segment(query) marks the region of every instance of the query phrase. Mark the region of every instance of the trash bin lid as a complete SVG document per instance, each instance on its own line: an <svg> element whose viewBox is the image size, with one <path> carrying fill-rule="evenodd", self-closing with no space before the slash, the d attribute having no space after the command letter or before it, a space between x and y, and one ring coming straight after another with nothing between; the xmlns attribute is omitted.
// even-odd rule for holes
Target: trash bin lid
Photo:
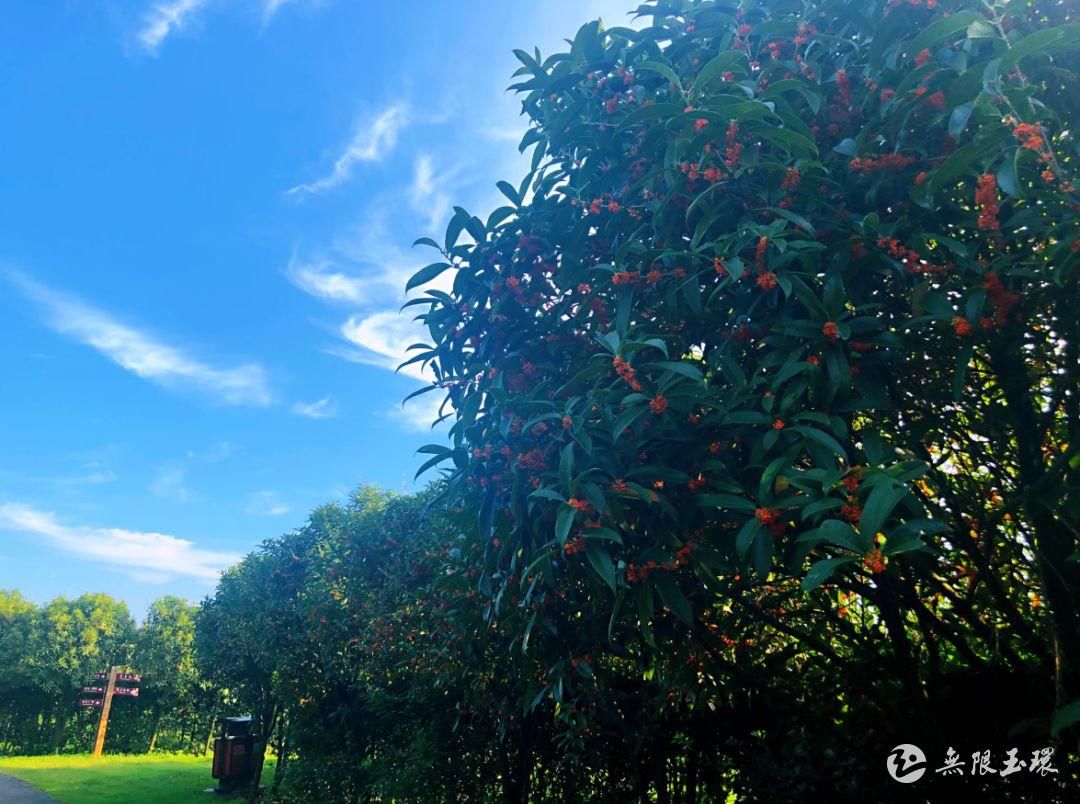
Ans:
<svg viewBox="0 0 1080 804"><path fill-rule="evenodd" d="M240 716L238 717L220 717L219 721L222 727L223 737L246 737L251 734L252 720L251 716Z"/></svg>

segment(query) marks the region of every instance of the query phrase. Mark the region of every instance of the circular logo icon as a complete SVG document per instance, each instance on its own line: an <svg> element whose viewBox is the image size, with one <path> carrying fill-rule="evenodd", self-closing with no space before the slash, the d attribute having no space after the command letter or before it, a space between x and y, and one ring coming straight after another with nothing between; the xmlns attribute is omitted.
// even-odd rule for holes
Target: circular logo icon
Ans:
<svg viewBox="0 0 1080 804"><path fill-rule="evenodd" d="M900 783L913 783L922 778L926 771L927 761L924 752L917 746L910 744L901 744L892 749L887 758L886 766L891 778Z"/></svg>

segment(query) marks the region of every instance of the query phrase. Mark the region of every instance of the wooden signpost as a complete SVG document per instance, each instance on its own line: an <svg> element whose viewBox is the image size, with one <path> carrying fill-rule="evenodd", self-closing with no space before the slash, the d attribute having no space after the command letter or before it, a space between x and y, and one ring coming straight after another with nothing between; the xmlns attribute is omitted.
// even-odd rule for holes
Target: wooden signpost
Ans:
<svg viewBox="0 0 1080 804"><path fill-rule="evenodd" d="M92 755L96 757L101 756L103 748L117 675L117 669L114 665L109 671L106 684Z"/></svg>
<svg viewBox="0 0 1080 804"><path fill-rule="evenodd" d="M141 681L141 675L130 673L120 673L114 665L107 673L97 673L94 677L96 682L105 681L104 688L98 684L84 686L81 691L85 697L80 698L78 705L85 707L99 707L101 711L95 737L93 757L101 756L104 744L112 702L115 695L130 697L139 697L139 688L132 686L117 686L118 681L126 685L137 684Z"/></svg>

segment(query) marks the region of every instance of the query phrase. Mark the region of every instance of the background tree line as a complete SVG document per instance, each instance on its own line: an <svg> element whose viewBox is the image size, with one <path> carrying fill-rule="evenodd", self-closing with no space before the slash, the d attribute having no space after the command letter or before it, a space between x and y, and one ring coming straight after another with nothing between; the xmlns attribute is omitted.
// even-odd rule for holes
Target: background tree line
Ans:
<svg viewBox="0 0 1080 804"><path fill-rule="evenodd" d="M24 598L18 591L0 590L0 754L30 754L89 751L100 710L77 708L81 687L96 684L93 674L107 671L111 664L143 674L140 697L114 699L106 748L111 752L182 751L205 750L212 719L224 694L203 679L194 654L195 624L198 608L176 597L164 597L152 602L140 627L124 604L103 593L85 594L76 599L58 598L40 606Z"/></svg>

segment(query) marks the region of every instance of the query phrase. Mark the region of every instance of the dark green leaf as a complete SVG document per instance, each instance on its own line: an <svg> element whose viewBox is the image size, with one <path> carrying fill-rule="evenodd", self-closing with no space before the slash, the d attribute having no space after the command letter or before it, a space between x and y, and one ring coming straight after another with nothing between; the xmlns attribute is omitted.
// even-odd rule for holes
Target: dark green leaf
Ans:
<svg viewBox="0 0 1080 804"><path fill-rule="evenodd" d="M802 587L805 592L810 592L819 586L831 577L839 567L852 563L859 560L853 557L843 557L826 559L815 562L807 572L802 581Z"/></svg>
<svg viewBox="0 0 1080 804"><path fill-rule="evenodd" d="M668 574L662 573L651 576L665 606L687 625L693 626L693 612L690 602L674 581Z"/></svg>
<svg viewBox="0 0 1080 804"><path fill-rule="evenodd" d="M576 514L576 510L567 504L560 506L556 521L556 540L561 546L565 546L569 534Z"/></svg>
<svg viewBox="0 0 1080 804"><path fill-rule="evenodd" d="M408 281L406 285L406 292L407 292L418 286L425 284L438 276L451 267L450 263L442 262L436 262L428 265L416 272Z"/></svg>
<svg viewBox="0 0 1080 804"><path fill-rule="evenodd" d="M890 515L899 502L909 493L909 487L890 481L880 483L873 488L863 507L862 516L860 520L860 531L867 534L872 538L876 533L882 531Z"/></svg>
<svg viewBox="0 0 1080 804"><path fill-rule="evenodd" d="M1056 739L1061 731L1066 729L1080 722L1080 698L1063 706L1054 713L1053 719L1051 725L1051 736Z"/></svg>
<svg viewBox="0 0 1080 804"><path fill-rule="evenodd" d="M905 52L909 57L913 57L918 53L945 38L966 30L972 23L983 21L983 17L975 11L962 11L939 19L922 29L918 36L914 39L904 48Z"/></svg>
<svg viewBox="0 0 1080 804"><path fill-rule="evenodd" d="M596 572L612 590L616 592L615 573L615 565L607 548L597 541L589 540L586 543L586 555L591 565Z"/></svg>

